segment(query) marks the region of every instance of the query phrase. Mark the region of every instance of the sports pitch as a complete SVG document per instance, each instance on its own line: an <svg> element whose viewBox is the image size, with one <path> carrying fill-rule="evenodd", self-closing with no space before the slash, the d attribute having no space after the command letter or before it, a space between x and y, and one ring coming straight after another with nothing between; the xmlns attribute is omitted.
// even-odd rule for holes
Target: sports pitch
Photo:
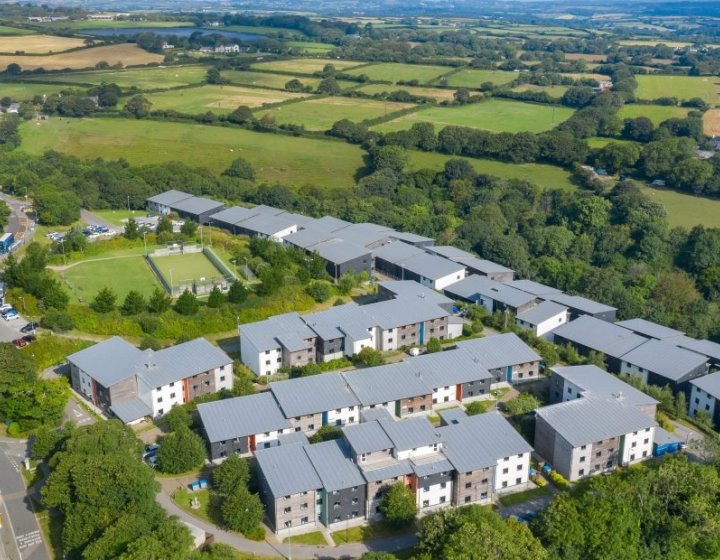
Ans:
<svg viewBox="0 0 720 560"><path fill-rule="evenodd" d="M160 271L164 278L175 287L184 283L190 283L194 281L210 280L216 278L223 278L223 275L203 253L199 252L164 256L159 257L151 256L153 262Z"/></svg>
<svg viewBox="0 0 720 560"><path fill-rule="evenodd" d="M0 68L4 68L13 63L19 64L23 70L30 70L41 68L48 70L60 70L68 68L77 69L91 68L100 62L106 62L110 65L120 64L124 66L146 64L163 61L163 56L145 51L133 44L117 44L115 45L103 46L77 50L60 54L30 56L14 55L0 55Z"/></svg>

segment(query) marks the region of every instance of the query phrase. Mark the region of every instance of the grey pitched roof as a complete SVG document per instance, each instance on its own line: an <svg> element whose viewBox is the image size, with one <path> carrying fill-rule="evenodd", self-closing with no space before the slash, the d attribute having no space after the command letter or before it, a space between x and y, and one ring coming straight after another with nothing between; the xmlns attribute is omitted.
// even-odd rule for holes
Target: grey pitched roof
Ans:
<svg viewBox="0 0 720 560"><path fill-rule="evenodd" d="M520 280L516 280L506 283L509 285L516 288L536 296L542 296L552 294L558 294L562 292L561 290L527 279Z"/></svg>
<svg viewBox="0 0 720 560"><path fill-rule="evenodd" d="M253 211L260 214L273 215L277 215L285 213L285 211L281 209L266 205L262 204L261 205L257 205L252 208Z"/></svg>
<svg viewBox="0 0 720 560"><path fill-rule="evenodd" d="M464 341L457 343L457 347L467 352L474 357L478 357L480 361L488 370L496 369L523 363L531 363L542 359L536 352L512 332L498 335Z"/></svg>
<svg viewBox="0 0 720 560"><path fill-rule="evenodd" d="M182 191L174 190L169 190L146 199L146 202L150 202L164 206L169 206L182 200L193 197L193 195Z"/></svg>
<svg viewBox="0 0 720 560"><path fill-rule="evenodd" d="M634 406L622 402L615 399L606 399L591 397L586 397L537 409L537 415L545 420L551 427L574 447L579 446L645 429L656 425L654 420Z"/></svg>
<svg viewBox="0 0 720 560"><path fill-rule="evenodd" d="M564 366L555 365L551 368L556 374L582 389L585 393L601 397L616 397L621 395L624 401L637 406L657 404L656 400L630 385L622 381L617 377L594 365Z"/></svg>
<svg viewBox="0 0 720 560"><path fill-rule="evenodd" d="M720 399L720 371L691 380L690 383L717 399Z"/></svg>
<svg viewBox="0 0 720 560"><path fill-rule="evenodd" d="M193 340L157 351L148 350L144 352L142 363L138 365L137 373L150 387L159 387L199 373L204 372L227 365L232 363L232 359L221 349L201 337Z"/></svg>
<svg viewBox="0 0 720 560"><path fill-rule="evenodd" d="M279 334L276 338L282 345L282 346L290 352L298 352L303 350L307 348L307 344L306 344L304 339L300 337L297 333L293 332L287 332Z"/></svg>
<svg viewBox="0 0 720 560"><path fill-rule="evenodd" d="M594 314L612 311L617 311L614 307L597 302L590 299L575 295L559 293L560 294L552 294L544 297L551 301L552 301L587 314Z"/></svg>
<svg viewBox="0 0 720 560"><path fill-rule="evenodd" d="M257 214L257 212L249 208L237 206L232 206L234 207L226 208L210 216L211 220L216 223L220 222L231 225L234 225Z"/></svg>
<svg viewBox="0 0 720 560"><path fill-rule="evenodd" d="M363 308L367 315L373 318L376 324L384 329L388 329L422 322L448 316L448 312L443 309L436 304L430 301L422 300L415 301L413 305L408 305L408 303L402 299L395 299L366 305Z"/></svg>
<svg viewBox="0 0 720 560"><path fill-rule="evenodd" d="M268 391L251 395L198 404L198 412L209 441L216 442L265 433L292 427L290 421L285 418L272 395Z"/></svg>
<svg viewBox="0 0 720 560"><path fill-rule="evenodd" d="M371 422L375 420L384 419L391 420L395 417L384 407L376 407L374 408L366 408L361 411L360 416L362 423L367 423Z"/></svg>
<svg viewBox="0 0 720 560"><path fill-rule="evenodd" d="M429 301L438 305L449 305L453 303L452 299L434 290L428 288L413 280L394 280L381 282L377 285L393 293L397 299L404 299L407 301L414 301L417 299Z"/></svg>
<svg viewBox="0 0 720 560"><path fill-rule="evenodd" d="M412 459L413 469L416 475L422 477L440 473L453 471L453 467L449 460L443 456L430 456L432 457L427 457Z"/></svg>
<svg viewBox="0 0 720 560"><path fill-rule="evenodd" d="M686 336L682 336L672 340L672 343L679 347L684 348L703 355L716 361L720 361L720 344L704 339L698 340Z"/></svg>
<svg viewBox="0 0 720 560"><path fill-rule="evenodd" d="M398 451L405 451L440 443L441 439L437 429L425 418L410 418L402 420L388 420L382 419L377 421L381 426Z"/></svg>
<svg viewBox="0 0 720 560"><path fill-rule="evenodd" d="M302 432L293 431L288 433L278 435L277 437L278 445L309 445L309 440L307 436Z"/></svg>
<svg viewBox="0 0 720 560"><path fill-rule="evenodd" d="M376 259L379 258L391 263L399 265L414 256L419 255L426 254L423 249L400 241L390 243L386 244L379 248L373 251L373 255Z"/></svg>
<svg viewBox="0 0 720 560"><path fill-rule="evenodd" d="M343 431L344 435L352 449L359 454L384 450L393 448L393 444L379 423L374 421L365 421L359 424L344 426Z"/></svg>
<svg viewBox="0 0 720 560"><path fill-rule="evenodd" d="M685 334L684 332L677 330L640 318L626 320L615 323L638 334L651 338L660 340L673 338L681 336Z"/></svg>
<svg viewBox="0 0 720 560"><path fill-rule="evenodd" d="M301 492L317 490L322 488L322 482L318 475L303 446L297 445L280 445L264 449L257 449L255 456L263 476L266 480L272 494L276 498L296 494Z"/></svg>
<svg viewBox="0 0 720 560"><path fill-rule="evenodd" d="M369 263L371 256L371 251L365 247L342 239L334 238L312 245L311 250L318 253L322 258L331 263L338 264L342 264L357 259L365 257Z"/></svg>
<svg viewBox="0 0 720 560"><path fill-rule="evenodd" d="M493 378L478 356L460 348L456 348L434 353L424 354L407 360L411 367L420 373L421 378L425 383L429 392L440 387Z"/></svg>
<svg viewBox="0 0 720 560"><path fill-rule="evenodd" d="M516 308L529 303L535 300L535 296L526 292L505 284L494 281L487 277L478 275L470 275L464 279L450 285L445 288L445 293L452 296L456 296L469 301L477 303L481 296L511 307Z"/></svg>
<svg viewBox="0 0 720 560"><path fill-rule="evenodd" d="M298 226L310 219L297 214L285 213L275 215L259 213L239 222L235 225L244 229L267 236L271 236L294 226Z"/></svg>
<svg viewBox="0 0 720 560"><path fill-rule="evenodd" d="M273 316L265 320L241 325L240 330L240 336L248 339L260 352L277 348L279 344L277 337L285 333L293 333L304 339L314 338L316 335L302 320L297 312L291 312L289 313Z"/></svg>
<svg viewBox="0 0 720 560"><path fill-rule="evenodd" d="M118 402L114 402L110 408L113 413L124 423L129 423L143 418L147 416L152 416L152 410L147 404L137 397L135 397Z"/></svg>
<svg viewBox="0 0 720 560"><path fill-rule="evenodd" d="M375 321L364 312L363 308L354 303L349 303L344 305L334 306L323 311L301 316L306 324L322 339L327 341L343 337L347 334L356 340L370 337L369 329L375 326Z"/></svg>
<svg viewBox="0 0 720 560"><path fill-rule="evenodd" d="M671 380L678 380L707 362L707 358L696 353L673 345L671 341L660 341L651 339L622 356L623 361L642 368Z"/></svg>
<svg viewBox="0 0 720 560"><path fill-rule="evenodd" d="M412 244L434 242L432 238L408 232L393 232L390 238Z"/></svg>
<svg viewBox="0 0 720 560"><path fill-rule="evenodd" d="M559 336L570 341L600 352L612 357L619 358L647 341L647 339L619 326L590 316L584 315L560 327L554 331L555 337Z"/></svg>
<svg viewBox="0 0 720 560"><path fill-rule="evenodd" d="M568 311L567 307L551 301L542 301L542 302L534 306L529 309L518 314L516 318L532 325L538 325L543 322L553 318Z"/></svg>
<svg viewBox="0 0 720 560"><path fill-rule="evenodd" d="M330 216L324 216L317 219L312 223L318 225L330 231L334 231L340 229L350 226L352 223L341 219Z"/></svg>
<svg viewBox="0 0 720 560"><path fill-rule="evenodd" d="M143 352L120 337L115 336L68 356L67 360L85 372L104 387L108 387L135 375L135 369L142 362Z"/></svg>
<svg viewBox="0 0 720 560"><path fill-rule="evenodd" d="M193 214L200 214L214 210L218 211L223 208L223 204L208 198L198 197L191 197L171 204L170 206L173 210L186 212Z"/></svg>
<svg viewBox="0 0 720 560"><path fill-rule="evenodd" d="M364 406L394 401L411 397L425 395L429 393L426 385L414 369L406 362L384 365L360 370L343 374L345 379L360 402ZM337 408L329 405L328 409Z"/></svg>
<svg viewBox="0 0 720 560"><path fill-rule="evenodd" d="M361 246L369 247L378 243L386 241L394 231L388 227L370 223L361 223L350 225L339 229L333 230L336 236L349 240Z"/></svg>
<svg viewBox="0 0 720 560"><path fill-rule="evenodd" d="M436 280L454 274L461 274L463 277L465 273L465 266L454 262L439 256L426 253L422 253L406 259L400 263L406 271L409 271L431 280Z"/></svg>
<svg viewBox="0 0 720 560"><path fill-rule="evenodd" d="M476 257L464 257L462 258L455 258L454 261L464 265L469 269L485 274L515 272L512 269L491 261L484 259L480 259Z"/></svg>
<svg viewBox="0 0 720 560"><path fill-rule="evenodd" d="M461 408L450 408L448 409L438 410L437 413L440 417L442 421L443 425L455 424L459 423L463 419L468 417L467 413Z"/></svg>
<svg viewBox="0 0 720 560"><path fill-rule="evenodd" d="M449 259L457 261L459 259L466 259L477 258L471 253L455 247L445 245L447 246L436 246L428 247L426 250Z"/></svg>
<svg viewBox="0 0 720 560"><path fill-rule="evenodd" d="M305 451L321 480L324 488L329 492L365 485L365 480L359 469L343 451L341 441L336 440L305 446Z"/></svg>
<svg viewBox="0 0 720 560"><path fill-rule="evenodd" d="M493 412L471 416L466 416L455 415L449 424L438 428L444 443L442 451L456 469L460 472L467 472L495 465L502 458L531 452L532 448L509 423L504 417L497 412Z"/></svg>
<svg viewBox="0 0 720 560"><path fill-rule="evenodd" d="M316 228L314 223L304 224L302 229L285 237L283 242L300 248L310 250L315 246L320 243L328 240L337 239L332 233L325 230Z"/></svg>
<svg viewBox="0 0 720 560"><path fill-rule="evenodd" d="M338 373L325 373L325 374L271 383L270 388L285 415L290 418L358 405L359 401L346 382L342 374Z"/></svg>
<svg viewBox="0 0 720 560"><path fill-rule="evenodd" d="M362 466L362 473L367 482L373 482L391 479L404 476L413 473L413 465L409 460L405 459L400 461L392 460L385 463L366 466Z"/></svg>

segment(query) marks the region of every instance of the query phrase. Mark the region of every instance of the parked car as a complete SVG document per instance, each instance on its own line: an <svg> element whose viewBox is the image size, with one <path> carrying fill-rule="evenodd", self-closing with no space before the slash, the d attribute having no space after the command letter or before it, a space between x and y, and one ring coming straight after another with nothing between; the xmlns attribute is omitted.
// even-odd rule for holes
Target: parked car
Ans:
<svg viewBox="0 0 720 560"><path fill-rule="evenodd" d="M17 319L20 317L17 311L13 309L3 313L2 316L6 321Z"/></svg>
<svg viewBox="0 0 720 560"><path fill-rule="evenodd" d="M29 333L33 332L39 328L39 324L35 322L29 322L19 330L23 333Z"/></svg>
<svg viewBox="0 0 720 560"><path fill-rule="evenodd" d="M7 304L0 305L0 313L14 309L12 305L5 303Z"/></svg>
<svg viewBox="0 0 720 560"><path fill-rule="evenodd" d="M143 459L148 459L148 458L156 455L159 448L159 445L155 444L150 444L145 447L145 451L143 455Z"/></svg>
<svg viewBox="0 0 720 560"><path fill-rule="evenodd" d="M27 346L28 342L26 341L22 338L19 338L12 341L12 342L16 347L21 348Z"/></svg>
<svg viewBox="0 0 720 560"><path fill-rule="evenodd" d="M36 340L36 336L32 335L26 335L21 338L27 343L25 344L29 344L35 341Z"/></svg>

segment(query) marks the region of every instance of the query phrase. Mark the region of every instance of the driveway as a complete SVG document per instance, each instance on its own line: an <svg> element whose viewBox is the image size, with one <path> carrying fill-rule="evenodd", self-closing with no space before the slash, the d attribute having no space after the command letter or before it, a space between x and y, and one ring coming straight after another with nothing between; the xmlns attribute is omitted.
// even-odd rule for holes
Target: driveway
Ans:
<svg viewBox="0 0 720 560"><path fill-rule="evenodd" d="M515 504L510 506L503 506L498 504L498 512L504 519L513 516L523 519L529 516L535 517L541 511L546 508L557 492L557 490L549 483L547 487L551 491L547 494L533 498L519 504Z"/></svg>

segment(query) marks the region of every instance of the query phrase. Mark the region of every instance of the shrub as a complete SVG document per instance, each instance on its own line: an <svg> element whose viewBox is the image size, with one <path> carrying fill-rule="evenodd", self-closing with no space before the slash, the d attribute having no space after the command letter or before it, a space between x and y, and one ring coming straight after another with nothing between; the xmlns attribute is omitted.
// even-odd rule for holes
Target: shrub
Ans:
<svg viewBox="0 0 720 560"><path fill-rule="evenodd" d="M417 513L416 499L414 493L407 488L403 483L397 483L390 487L385 493L381 502L380 508L387 522L391 525L398 527L405 527L410 525L413 521Z"/></svg>
<svg viewBox="0 0 720 560"><path fill-rule="evenodd" d="M543 477L536 477L538 478L534 481L537 486L541 488L547 486L548 483L547 482Z"/></svg>
<svg viewBox="0 0 720 560"><path fill-rule="evenodd" d="M364 348L357 354L351 358L354 363L372 367L382 365L385 363L385 358L380 352L368 347Z"/></svg>
<svg viewBox="0 0 720 560"><path fill-rule="evenodd" d="M442 345L439 339L432 337L428 342L426 346L426 353L434 353L442 351Z"/></svg>
<svg viewBox="0 0 720 560"><path fill-rule="evenodd" d="M262 520L264 512L262 504L257 494L251 494L245 487L240 487L224 500L221 506L221 511L223 519L226 524L230 529L241 532L244 534L251 533L257 529L258 525Z"/></svg>
<svg viewBox="0 0 720 560"><path fill-rule="evenodd" d="M175 304L175 308L176 312L182 315L194 315L199 310L199 302L193 293L186 289L178 298Z"/></svg>
<svg viewBox="0 0 720 560"><path fill-rule="evenodd" d="M50 307L46 312L41 321L42 326L57 332L64 332L73 329L75 325L72 316L65 311L58 310Z"/></svg>
<svg viewBox="0 0 720 560"><path fill-rule="evenodd" d="M468 415L475 415L484 413L493 405L493 401L485 401L479 400L469 403L465 408L465 410Z"/></svg>
<svg viewBox="0 0 720 560"><path fill-rule="evenodd" d="M549 477L551 481L558 489L562 490L566 490L570 488L570 483L557 471L554 470L550 472Z"/></svg>
<svg viewBox="0 0 720 560"><path fill-rule="evenodd" d="M527 414L538 408L540 406L540 402L535 396L530 393L522 393L515 398L504 403L504 409L511 415L515 416Z"/></svg>
<svg viewBox="0 0 720 560"><path fill-rule="evenodd" d="M307 286L307 292L316 302L321 303L329 299L332 294L332 290L331 286L327 282L319 281L314 281Z"/></svg>

